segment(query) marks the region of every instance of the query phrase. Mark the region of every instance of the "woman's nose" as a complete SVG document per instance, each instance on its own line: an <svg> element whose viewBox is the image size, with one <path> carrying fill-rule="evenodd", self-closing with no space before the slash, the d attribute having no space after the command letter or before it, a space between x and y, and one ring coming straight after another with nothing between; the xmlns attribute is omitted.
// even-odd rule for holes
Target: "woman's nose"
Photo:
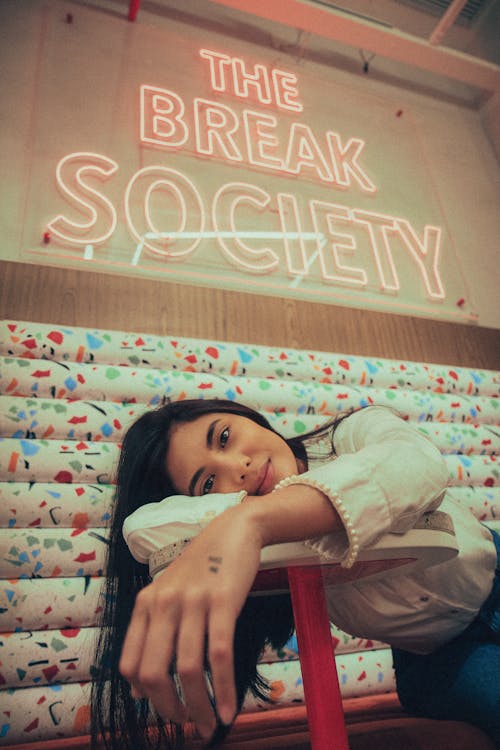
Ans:
<svg viewBox="0 0 500 750"><path fill-rule="evenodd" d="M251 461L247 456L239 454L241 455L226 456L223 468L222 470L226 476L228 481L234 484L235 488L239 488L246 478L250 467Z"/></svg>
<svg viewBox="0 0 500 750"><path fill-rule="evenodd" d="M250 465L250 459L243 455L239 455L234 458L234 462L233 469L235 475L239 476L241 480L245 479L247 473Z"/></svg>

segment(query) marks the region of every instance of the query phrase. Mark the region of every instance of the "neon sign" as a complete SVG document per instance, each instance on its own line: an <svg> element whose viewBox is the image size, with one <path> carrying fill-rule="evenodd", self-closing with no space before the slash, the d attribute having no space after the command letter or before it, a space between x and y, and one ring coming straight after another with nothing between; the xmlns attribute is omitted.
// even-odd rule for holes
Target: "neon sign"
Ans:
<svg viewBox="0 0 500 750"><path fill-rule="evenodd" d="M278 120L275 116L257 111L244 109L241 119L234 109L226 104L202 98L194 98L192 105L192 115L194 122L194 151L199 155L258 166L292 175L306 174L338 188L345 189L356 186L366 193L375 193L377 188L360 163L360 158L366 142L352 137L346 144L342 144L341 136L331 130L324 134L324 146L321 146L311 127L304 123L296 122L291 123L286 144L281 144L277 136ZM176 149L190 145L185 102L175 91L142 85L140 101L141 142L166 149Z"/></svg>
<svg viewBox="0 0 500 750"><path fill-rule="evenodd" d="M199 54L201 58L209 61L209 77L212 91L229 94L233 93L237 96L243 98L249 98L251 89L255 90L258 102L263 105L273 104L280 109L296 112L303 112L303 106L299 99L298 80L295 74L274 67L269 74L267 66L258 63L254 67L253 72L249 72L245 63L241 58L233 57L206 49L201 49Z"/></svg>
<svg viewBox="0 0 500 750"><path fill-rule="evenodd" d="M85 182L85 176L93 175L102 180L106 180L118 170L118 165L115 161L104 156L82 152L71 154L61 159L56 169L56 181L59 188L69 203L80 209L82 213L88 212L89 216L88 220L84 222L75 222L62 215L57 216L48 223L48 229L56 238L64 243L77 245L100 244L106 242L112 235L117 225L117 215L113 204L101 193ZM106 225L106 229L98 228L100 224Z"/></svg>
<svg viewBox="0 0 500 750"><path fill-rule="evenodd" d="M109 196L120 168L117 162L103 154L80 150L62 157L56 168L56 185L69 206L69 213L59 213L46 223L52 240L67 247L84 248L84 258L90 260L114 237L120 210L131 239L129 266L139 267L146 255L161 264L182 263L197 256L204 240L212 240L222 260L243 275L259 276L282 273L292 288L314 273L324 285L364 291L375 278L378 291L393 296L402 290L397 266L401 255L417 274L428 301L441 302L447 297L441 275L442 229L431 224L415 227L405 218L339 202L336 193L353 192L359 200L377 195L378 188L365 163L367 142L355 136L346 137L332 129L320 130L297 118L304 112L297 75L258 63L251 67L242 59L204 48L198 54L211 89L209 97L186 97L173 89L144 84L139 87L139 146L169 157L166 162L143 167L132 173L124 189L122 209ZM272 181L266 180L264 188L256 178L220 180L208 199L190 175L173 166L175 154L187 154L206 161L246 169L246 175L281 175L297 186L297 190L272 189ZM299 196L299 181L329 189L329 199ZM358 259L359 242L368 250L370 269ZM159 202L170 210L166 213L158 209Z"/></svg>

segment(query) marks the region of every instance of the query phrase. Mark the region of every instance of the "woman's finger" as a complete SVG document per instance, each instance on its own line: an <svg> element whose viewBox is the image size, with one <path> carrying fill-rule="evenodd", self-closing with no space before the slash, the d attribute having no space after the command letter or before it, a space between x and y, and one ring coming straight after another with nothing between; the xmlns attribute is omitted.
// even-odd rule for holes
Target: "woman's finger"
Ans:
<svg viewBox="0 0 500 750"><path fill-rule="evenodd" d="M216 726L215 715L209 693L209 688L204 670L207 613L204 601L197 596L195 592L191 592L183 610L183 617L177 641L177 672L181 685L184 700L188 714L195 720L196 726L201 736L205 739L209 739L214 733Z"/></svg>
<svg viewBox="0 0 500 750"><path fill-rule="evenodd" d="M140 692L137 680L143 649L144 642L148 627L149 615L147 606L142 606L139 600L145 598L142 591L137 598L136 603L126 635L122 649L119 664L119 670L122 676L131 683L136 694Z"/></svg>
<svg viewBox="0 0 500 750"><path fill-rule="evenodd" d="M212 610L208 625L208 657L211 669L214 692L218 716L223 723L230 724L234 719L237 708L234 667L234 636L236 620L236 614L227 602L227 606L220 606Z"/></svg>
<svg viewBox="0 0 500 750"><path fill-rule="evenodd" d="M141 657L136 679L137 684L142 694L150 700L161 717L177 723L183 723L187 718L186 710L179 698L178 694L170 673L170 667L173 658L179 617L177 605L167 596L156 596L153 610L148 619L148 627L143 640L140 645Z"/></svg>
<svg viewBox="0 0 500 750"><path fill-rule="evenodd" d="M170 604L161 603L161 597L155 596L151 587L147 587L138 594L132 617L125 638L119 665L119 672L130 682L134 698L149 698L162 718L181 723L186 720L186 712L178 697L176 689L168 673L173 651L173 635L169 637L168 633L175 633L175 622L168 622L173 611Z"/></svg>

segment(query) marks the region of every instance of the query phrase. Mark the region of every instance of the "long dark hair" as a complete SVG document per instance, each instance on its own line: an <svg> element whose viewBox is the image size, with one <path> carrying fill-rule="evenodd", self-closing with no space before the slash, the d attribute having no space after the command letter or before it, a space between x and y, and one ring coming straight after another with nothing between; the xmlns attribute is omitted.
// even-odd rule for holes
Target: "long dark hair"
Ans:
<svg viewBox="0 0 500 750"><path fill-rule="evenodd" d="M154 747L181 750L184 744L182 727L164 722L152 709L148 701L133 699L129 684L119 673L118 667L121 651L137 593L151 581L148 567L133 559L123 538L122 529L125 518L141 506L177 493L166 471L166 457L173 428L177 425L191 422L204 415L216 412L233 414L245 417L265 428L279 434L259 412L242 404L221 399L207 400L193 399L168 403L141 416L125 434L117 472L117 487L110 529L103 603L92 688L91 734L93 749L103 745L109 750L143 750ZM261 700L268 701L268 684L257 672L257 662L265 645L282 648L294 630L290 596L283 594L248 598L238 618L234 642L237 703L239 712L248 689ZM311 432L285 440L298 460L307 462L305 443L309 440L320 438L332 429L331 422ZM211 746L218 744L230 730L219 724Z"/></svg>

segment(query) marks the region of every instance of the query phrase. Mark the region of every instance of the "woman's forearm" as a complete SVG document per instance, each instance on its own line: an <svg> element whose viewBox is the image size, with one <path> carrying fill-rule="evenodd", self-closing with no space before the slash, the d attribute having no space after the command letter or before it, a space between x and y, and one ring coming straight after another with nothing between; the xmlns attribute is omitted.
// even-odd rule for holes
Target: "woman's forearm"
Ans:
<svg viewBox="0 0 500 750"><path fill-rule="evenodd" d="M343 525L337 512L326 495L320 490L306 484L294 484L260 497L248 497L239 507L251 529L256 533L263 547L274 544L304 540L343 529Z"/></svg>

